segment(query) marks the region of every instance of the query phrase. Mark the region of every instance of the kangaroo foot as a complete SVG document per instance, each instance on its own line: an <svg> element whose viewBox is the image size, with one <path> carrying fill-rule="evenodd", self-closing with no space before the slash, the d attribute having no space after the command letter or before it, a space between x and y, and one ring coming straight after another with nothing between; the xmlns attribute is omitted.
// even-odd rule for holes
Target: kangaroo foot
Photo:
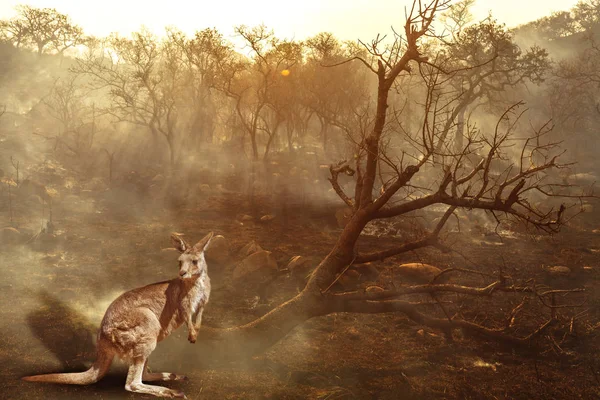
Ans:
<svg viewBox="0 0 600 400"><path fill-rule="evenodd" d="M139 393L153 395L158 397L175 398L187 398L182 391L174 390L159 386L148 385L141 383L133 383L129 385L126 385L125 390L135 393Z"/></svg>
<svg viewBox="0 0 600 400"><path fill-rule="evenodd" d="M172 373L165 372L159 373L145 372L141 380L146 382L161 381L184 381L188 380L188 377L184 375L179 375Z"/></svg>

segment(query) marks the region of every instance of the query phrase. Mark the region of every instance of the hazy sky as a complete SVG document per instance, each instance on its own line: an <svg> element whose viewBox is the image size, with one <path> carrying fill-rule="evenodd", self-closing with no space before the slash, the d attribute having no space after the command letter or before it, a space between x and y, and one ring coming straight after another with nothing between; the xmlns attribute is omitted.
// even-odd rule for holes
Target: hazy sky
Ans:
<svg viewBox="0 0 600 400"><path fill-rule="evenodd" d="M23 3L38 7L52 7L68 15L89 33L101 36L114 32L129 33L144 25L157 33L162 33L165 26L173 25L189 33L208 27L215 27L227 35L231 35L233 26L241 24L252 25L263 23L274 30L279 37L302 39L322 31L329 31L344 39L371 39L378 33L387 34L391 32L390 25L400 29L404 21L404 7L412 3L408 0L298 0L291 2L268 0L103 0L0 0L0 19L14 15L14 6ZM478 19L484 18L490 11L500 21L513 26L547 15L554 11L567 10L575 4L577 0L477 0L473 12Z"/></svg>

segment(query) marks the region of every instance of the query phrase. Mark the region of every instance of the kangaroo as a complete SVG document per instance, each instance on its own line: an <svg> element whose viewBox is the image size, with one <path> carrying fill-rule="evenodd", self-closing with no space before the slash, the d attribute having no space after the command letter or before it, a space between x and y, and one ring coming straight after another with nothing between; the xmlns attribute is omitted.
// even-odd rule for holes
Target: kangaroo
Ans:
<svg viewBox="0 0 600 400"><path fill-rule="evenodd" d="M209 299L211 288L204 253L213 236L212 231L192 247L186 241L176 234L170 235L174 246L181 254L178 259L179 263L179 277L172 280L152 284L126 292L111 303L104 316L98 333L97 346L97 358L89 370L79 373L63 373L29 376L21 378L27 381L85 385L95 383L106 374L115 355L129 363L129 367L125 387L127 391L171 398L186 398L183 392L159 386L147 385L141 382L160 381L174 381L187 380L186 376L169 373L150 373L147 368L147 359L159 342L167 337L184 322L187 326L189 342L195 343L202 318L202 313Z"/></svg>

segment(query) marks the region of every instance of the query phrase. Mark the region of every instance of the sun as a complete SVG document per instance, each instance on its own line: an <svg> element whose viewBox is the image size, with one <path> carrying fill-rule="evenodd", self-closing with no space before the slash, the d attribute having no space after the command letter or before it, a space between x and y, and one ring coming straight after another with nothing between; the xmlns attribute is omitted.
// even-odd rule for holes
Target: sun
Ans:
<svg viewBox="0 0 600 400"><path fill-rule="evenodd" d="M285 77L290 75L290 71L287 69L285 69L281 71L281 75Z"/></svg>

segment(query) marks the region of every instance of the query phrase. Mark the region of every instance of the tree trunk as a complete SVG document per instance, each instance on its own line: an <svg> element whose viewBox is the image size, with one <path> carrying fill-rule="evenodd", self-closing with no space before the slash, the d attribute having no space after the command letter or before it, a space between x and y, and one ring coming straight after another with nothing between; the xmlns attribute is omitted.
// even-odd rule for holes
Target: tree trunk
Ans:
<svg viewBox="0 0 600 400"><path fill-rule="evenodd" d="M455 145L455 152L458 154L462 153L463 149L464 141L463 142L464 134L464 120L466 111L466 107L460 110L460 111L457 117L457 126L454 145Z"/></svg>
<svg viewBox="0 0 600 400"><path fill-rule="evenodd" d="M194 349L200 357L212 360L231 360L248 358L263 352L286 336L292 329L311 318L322 315L327 314L328 310L317 294L311 291L304 290L303 292L272 310L260 318L240 327L220 329L202 327L199 332L199 337Z"/></svg>
<svg viewBox="0 0 600 400"><path fill-rule="evenodd" d="M321 122L322 126L321 128L322 142L323 150L326 155L327 152L327 145L329 137L328 138L329 125L326 119L324 117Z"/></svg>
<svg viewBox="0 0 600 400"><path fill-rule="evenodd" d="M204 358L224 360L241 359L260 354L283 338L294 328L309 319L339 311L339 304L329 301L324 297L323 293L334 280L339 272L353 261L354 250L355 244L362 230L368 221L367 215L359 211L353 217L346 226L336 244L332 250L317 267L311 275L306 286L299 294L275 308L268 313L254 321L238 327L221 329L205 327L200 329L198 341L195 346L196 351Z"/></svg>
<svg viewBox="0 0 600 400"><path fill-rule="evenodd" d="M286 127L286 128L288 151L289 155L290 154L294 153L293 142L294 127L293 126L289 121Z"/></svg>
<svg viewBox="0 0 600 400"><path fill-rule="evenodd" d="M259 159L258 149L257 145L256 136L256 131L252 132L250 132L250 136L252 149L253 160L256 161Z"/></svg>

